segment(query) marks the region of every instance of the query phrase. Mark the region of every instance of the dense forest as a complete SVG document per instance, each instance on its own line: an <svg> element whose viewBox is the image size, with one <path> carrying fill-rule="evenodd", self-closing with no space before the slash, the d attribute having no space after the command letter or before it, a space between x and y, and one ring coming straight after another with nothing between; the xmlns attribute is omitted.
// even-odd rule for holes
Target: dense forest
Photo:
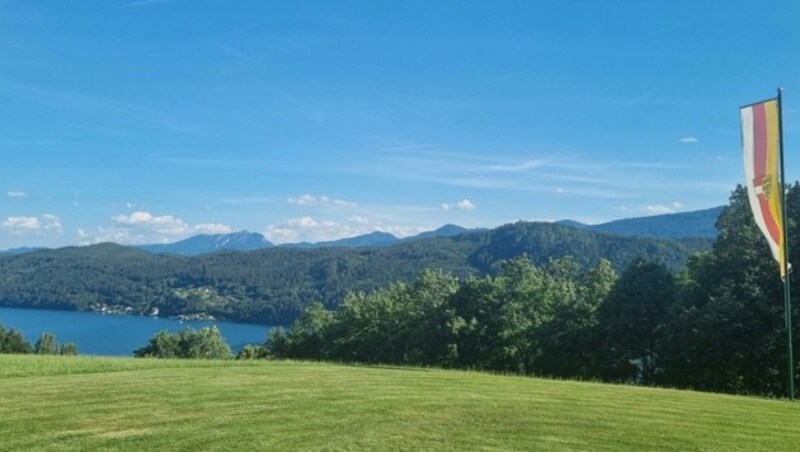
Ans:
<svg viewBox="0 0 800 452"><path fill-rule="evenodd" d="M455 236L415 240L386 247L303 249L271 248L246 252L224 251L191 257L172 255L154 255L138 249L111 244L35 251L27 254L0 256L0 305L68 310L106 310L110 312L147 315L158 308L159 315L208 314L217 318L259 323L286 324L294 319L310 304L319 303L329 308L335 307L351 292L369 292L397 281L410 281L424 268L442 269L458 278L499 272L505 260L525 254L537 265L546 264L550 259L570 256L579 268L588 268L605 259L618 271L640 256L658 259L673 269L682 268L692 253L710 248L711 239L681 239L671 240L607 235L556 224L519 222L488 231L475 231Z"/></svg>
<svg viewBox="0 0 800 452"><path fill-rule="evenodd" d="M567 378L578 378L773 396L785 396L787 376L782 283L766 242L752 220L745 190L739 186L718 221L719 236L710 250L693 255L684 269L671 268L657 256L633 260L619 272L606 260L590 263L566 257L543 262L523 256L503 261L498 273L458 279L454 274L437 270L424 270L410 283L398 282L369 293L351 292L334 311L317 304L310 307L287 329L273 329L269 340L255 356L437 366L498 371ZM789 248L797 250L800 221L800 188L796 184L788 190ZM799 317L796 282L794 277L794 320ZM800 341L795 341L795 366L800 362ZM795 269L800 263L796 252L789 255Z"/></svg>

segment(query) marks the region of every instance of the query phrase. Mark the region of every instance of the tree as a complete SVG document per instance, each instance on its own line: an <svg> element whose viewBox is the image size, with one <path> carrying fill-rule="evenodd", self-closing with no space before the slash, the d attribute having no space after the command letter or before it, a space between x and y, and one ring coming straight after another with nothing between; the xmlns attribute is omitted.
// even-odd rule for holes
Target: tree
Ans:
<svg viewBox="0 0 800 452"><path fill-rule="evenodd" d="M689 262L681 313L668 331L666 378L674 385L696 389L777 396L786 394L786 346L782 286L777 265L771 255L766 241L754 222L745 188L740 186L731 194L730 203L716 222L720 234L711 251L694 256ZM787 199L789 254L794 269L799 268L798 251L798 214L800 210L800 187L796 184L788 188ZM795 325L797 317L797 269L791 277ZM795 336L795 365L800 365L797 337Z"/></svg>
<svg viewBox="0 0 800 452"><path fill-rule="evenodd" d="M266 352L263 346L255 346L250 344L246 344L237 354L235 360L251 360L258 359L266 357Z"/></svg>
<svg viewBox="0 0 800 452"><path fill-rule="evenodd" d="M59 354L59 345L56 339L54 334L47 332L43 332L39 337L35 345L34 350L36 354L45 355L55 355Z"/></svg>
<svg viewBox="0 0 800 452"><path fill-rule="evenodd" d="M400 362L419 365L434 365L451 366L458 353L453 336L455 315L451 305L452 296L458 291L458 280L451 274L440 269L434 270L427 269L420 272L414 282L406 287L407 291L403 298L405 305L398 311L403 332L403 350Z"/></svg>
<svg viewBox="0 0 800 452"><path fill-rule="evenodd" d="M601 260L594 268L580 274L574 296L560 298L554 308L551 318L535 331L536 341L539 352L535 360L535 372L541 375L565 378L587 378L592 376L593 359L598 347L599 337L597 312L600 305L608 296L617 278L616 273L608 260Z"/></svg>
<svg viewBox="0 0 800 452"><path fill-rule="evenodd" d="M173 358L179 358L181 354L179 344L179 336L167 330L161 330L154 335L150 340L147 346L138 349L133 352L135 357Z"/></svg>
<svg viewBox="0 0 800 452"><path fill-rule="evenodd" d="M650 384L654 383L657 375L660 371L659 348L676 301L677 289L675 278L666 266L661 263L637 259L624 271L613 287L604 303L599 307L598 318L603 346L597 356L601 376L607 379L617 381L634 381Z"/></svg>
<svg viewBox="0 0 800 452"><path fill-rule="evenodd" d="M205 327L198 330L186 329L179 331L179 348L181 351L181 357L185 358L200 359L229 359L233 358L230 346L226 343L219 330L215 325L211 327Z"/></svg>
<svg viewBox="0 0 800 452"><path fill-rule="evenodd" d="M527 373L531 372L535 348L533 331L547 319L551 311L552 296L564 288L557 284L561 265L571 266L567 261L552 261L550 267L551 274L534 266L525 255L505 262L499 276L474 277L467 280L452 297L452 305L456 319L454 331L458 355L455 364L459 367L467 367Z"/></svg>
<svg viewBox="0 0 800 452"><path fill-rule="evenodd" d="M326 331L333 318L333 313L327 310L319 303L315 303L305 310L298 319L294 322L288 330L281 327L273 328L270 332L265 348L267 355L285 358L319 360L323 358L323 348L327 346L325 342Z"/></svg>
<svg viewBox="0 0 800 452"><path fill-rule="evenodd" d="M148 345L134 351L134 357L175 358L206 359L229 359L233 357L230 347L225 341L217 327L213 326L195 330L191 328L187 328L175 333L163 330L155 334L150 340Z"/></svg>
<svg viewBox="0 0 800 452"><path fill-rule="evenodd" d="M71 356L78 355L77 345L72 342L67 342L62 345L60 349L59 354L63 356Z"/></svg>
<svg viewBox="0 0 800 452"><path fill-rule="evenodd" d="M31 345L24 337L20 331L15 329L5 331L5 332L1 351L2 353L17 354L27 354L32 353L33 349Z"/></svg>

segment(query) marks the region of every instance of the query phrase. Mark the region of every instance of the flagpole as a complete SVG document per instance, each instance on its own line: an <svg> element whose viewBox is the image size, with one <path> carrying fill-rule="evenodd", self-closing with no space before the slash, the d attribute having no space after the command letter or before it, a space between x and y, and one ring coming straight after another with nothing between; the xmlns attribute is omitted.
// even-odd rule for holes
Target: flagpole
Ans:
<svg viewBox="0 0 800 452"><path fill-rule="evenodd" d="M792 325L792 313L790 291L790 271L788 249L788 238L787 229L788 217L786 207L786 191L787 187L785 183L784 158L783 134L782 119L782 88L778 88L777 93L778 121L779 140L781 203L782 217L783 253L785 269L784 286L784 294L785 316L787 339L787 348L788 384L787 388L790 401L794 399L794 379L793 356Z"/></svg>

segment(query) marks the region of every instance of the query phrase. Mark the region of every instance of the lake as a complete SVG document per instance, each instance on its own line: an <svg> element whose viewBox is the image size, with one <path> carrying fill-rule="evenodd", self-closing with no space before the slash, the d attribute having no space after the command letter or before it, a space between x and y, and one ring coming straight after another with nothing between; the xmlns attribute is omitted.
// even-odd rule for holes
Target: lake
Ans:
<svg viewBox="0 0 800 452"><path fill-rule="evenodd" d="M107 315L91 312L82 312L11 308L0 308L0 324L7 330L13 328L21 331L27 340L34 344L41 332L53 332L60 343L75 342L80 355L132 356L133 350L143 347L156 332L167 329L174 332L187 327L197 329L208 326L216 325L227 342L235 353L246 344L262 344L265 340L270 326L228 322L196 321L181 321L172 319L138 316L116 315Z"/></svg>

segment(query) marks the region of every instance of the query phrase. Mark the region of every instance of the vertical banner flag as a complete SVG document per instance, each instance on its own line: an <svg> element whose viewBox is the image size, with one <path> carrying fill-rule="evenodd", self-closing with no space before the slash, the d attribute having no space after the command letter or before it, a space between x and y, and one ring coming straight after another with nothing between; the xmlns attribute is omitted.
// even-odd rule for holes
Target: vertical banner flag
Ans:
<svg viewBox="0 0 800 452"><path fill-rule="evenodd" d="M781 207L781 188L778 171L779 163L779 125L778 98L742 107L740 112L743 154L747 189L749 201L756 223L768 241L773 256L779 265L781 279L786 277L786 268L783 241L783 215Z"/></svg>

